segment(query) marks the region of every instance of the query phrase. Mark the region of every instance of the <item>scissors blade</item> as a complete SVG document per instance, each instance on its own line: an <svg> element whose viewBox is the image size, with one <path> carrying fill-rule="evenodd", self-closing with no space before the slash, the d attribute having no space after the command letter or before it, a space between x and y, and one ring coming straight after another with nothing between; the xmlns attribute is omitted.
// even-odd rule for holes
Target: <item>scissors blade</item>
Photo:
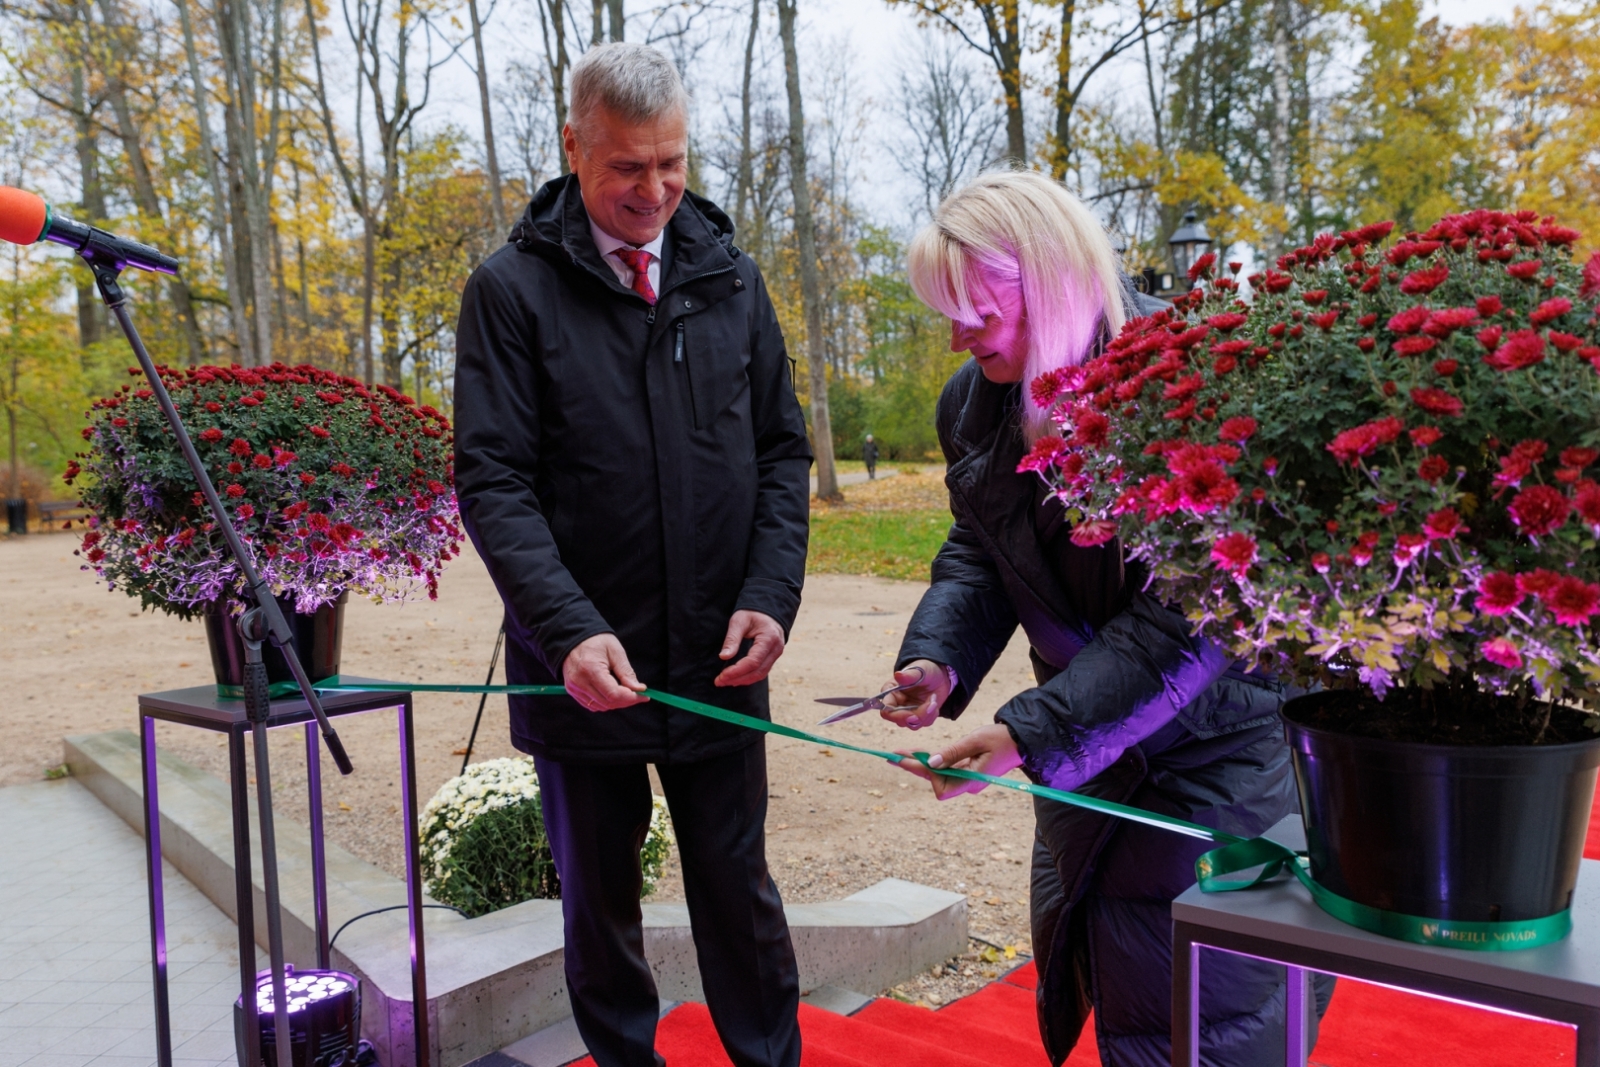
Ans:
<svg viewBox="0 0 1600 1067"><path fill-rule="evenodd" d="M817 723L818 726L829 725L861 714L867 711L882 707L881 700L877 698L870 698L858 702L826 716Z"/></svg>
<svg viewBox="0 0 1600 1067"><path fill-rule="evenodd" d="M839 697L815 698L815 703L839 706L852 706L863 702L870 698L851 696L837 696Z"/></svg>

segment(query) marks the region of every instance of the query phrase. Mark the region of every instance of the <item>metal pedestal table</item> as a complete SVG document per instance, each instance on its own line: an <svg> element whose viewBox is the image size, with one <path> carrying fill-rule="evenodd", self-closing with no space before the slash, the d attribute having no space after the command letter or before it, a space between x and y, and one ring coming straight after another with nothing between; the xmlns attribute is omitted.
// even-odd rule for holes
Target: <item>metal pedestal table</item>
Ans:
<svg viewBox="0 0 1600 1067"><path fill-rule="evenodd" d="M1267 885L1236 892L1203 894L1194 886L1173 902L1173 1067L1199 1067L1199 995L1204 981L1200 949L1212 948L1286 964L1289 982L1285 1064L1302 1067L1307 1063L1312 972L1330 973L1574 1026L1577 1032L1577 1067L1600 1067L1600 862L1584 860L1572 905L1573 931L1562 941L1537 948L1509 952L1475 951L1426 946L1379 936L1340 922L1318 908L1298 881L1285 877ZM1281 822L1265 835L1291 848L1303 848L1304 834L1298 815Z"/></svg>
<svg viewBox="0 0 1600 1067"><path fill-rule="evenodd" d="M227 734L228 740L241 994L246 1007L245 1034L255 1033L256 948L249 816L250 766L247 760L251 731L243 701L220 698L214 685L140 695L139 712L158 1067L172 1067L155 726L157 719ZM396 707L398 714L400 774L405 843L416 1065L426 1067L429 1045L417 815L418 811L411 694L387 692L333 692L322 697L326 713L333 717ZM299 695L272 702L268 728L305 724L314 904L318 968L330 967L329 930L320 771L321 738L309 707ZM245 1041L246 1067L260 1067L259 1043ZM344 677L343 685L360 685L361 679Z"/></svg>

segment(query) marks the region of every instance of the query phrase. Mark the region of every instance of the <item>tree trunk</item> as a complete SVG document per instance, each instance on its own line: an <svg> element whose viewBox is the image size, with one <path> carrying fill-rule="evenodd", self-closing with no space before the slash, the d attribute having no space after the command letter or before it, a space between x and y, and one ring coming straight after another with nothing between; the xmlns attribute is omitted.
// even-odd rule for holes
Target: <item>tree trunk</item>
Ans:
<svg viewBox="0 0 1600 1067"><path fill-rule="evenodd" d="M1017 161L1026 161L1027 152L1023 105L1021 61L1022 47L1020 23L1020 0L1002 0L1000 13L1003 21L1004 33L997 33L992 23L992 15L986 15L986 21L991 23L990 31L1000 63L999 73L1005 100L1008 156Z"/></svg>
<svg viewBox="0 0 1600 1067"><path fill-rule="evenodd" d="M1061 22L1057 53L1057 84L1055 92L1055 142L1052 153L1051 167L1053 176L1059 180L1065 176L1069 165L1072 144L1071 135L1071 120L1076 101L1071 84L1072 60L1072 44L1076 6L1076 0L1062 0Z"/></svg>
<svg viewBox="0 0 1600 1067"><path fill-rule="evenodd" d="M609 15L610 41L619 42L624 40L625 19L624 12L624 0L607 0Z"/></svg>
<svg viewBox="0 0 1600 1067"><path fill-rule="evenodd" d="M230 94L228 113L238 146L240 188L245 225L248 233L256 366L271 363L273 359L271 271L267 208L256 123L257 100L252 57L249 48L248 0L218 0L216 7L219 46L228 75Z"/></svg>
<svg viewBox="0 0 1600 1067"><path fill-rule="evenodd" d="M1271 200L1283 209L1287 220L1289 204L1290 127L1291 123L1289 34L1290 0L1274 0L1272 11L1273 36L1272 43L1272 80L1273 118L1269 144ZM1286 233L1274 233L1270 238L1270 250L1276 255L1284 251Z"/></svg>
<svg viewBox="0 0 1600 1067"><path fill-rule="evenodd" d="M537 8L547 61L551 77L557 144L562 144L567 121L566 76L569 62L565 34L565 0L538 0ZM558 153L561 174L569 174L569 164L565 151L561 149Z"/></svg>
<svg viewBox="0 0 1600 1067"><path fill-rule="evenodd" d="M806 137L795 34L796 0L777 0L780 36L783 48L789 116L789 145L791 188L807 338L807 352L814 447L817 461L818 497L825 500L842 500L837 480L828 401L827 364L823 326L821 282L807 169Z"/></svg>
<svg viewBox="0 0 1600 1067"><path fill-rule="evenodd" d="M591 0L592 17L590 43L589 47L594 47L602 43L604 39L604 19L606 12L606 0Z"/></svg>
<svg viewBox="0 0 1600 1067"><path fill-rule="evenodd" d="M493 129L490 88L483 44L482 24L480 19L477 0L469 0L468 6L475 50L478 86L481 106L486 163L490 188L493 221L498 232L503 235L507 232L507 222L503 196L501 176L496 153Z"/></svg>
<svg viewBox="0 0 1600 1067"><path fill-rule="evenodd" d="M227 198L218 168L211 127L206 89L199 65L194 33L187 0L177 0L198 129L201 155L212 195L211 211L212 225L217 234L235 337L240 350L241 363L251 365L253 360L249 318L246 313L243 290L228 220Z"/></svg>
<svg viewBox="0 0 1600 1067"><path fill-rule="evenodd" d="M88 103L85 73L81 62L73 60L71 70L71 85L76 133L75 147L80 169L81 206L84 222L98 226L103 220L107 211L99 171L98 141ZM87 347L104 339L106 328L105 314L94 283L83 273L76 275L80 280L77 285L77 309L80 345Z"/></svg>
<svg viewBox="0 0 1600 1067"><path fill-rule="evenodd" d="M758 34L761 0L751 0L751 16L744 57L740 102L740 114L741 118L738 166L736 180L734 221L736 235L748 240L749 217L747 213L753 189L751 94L754 52Z"/></svg>

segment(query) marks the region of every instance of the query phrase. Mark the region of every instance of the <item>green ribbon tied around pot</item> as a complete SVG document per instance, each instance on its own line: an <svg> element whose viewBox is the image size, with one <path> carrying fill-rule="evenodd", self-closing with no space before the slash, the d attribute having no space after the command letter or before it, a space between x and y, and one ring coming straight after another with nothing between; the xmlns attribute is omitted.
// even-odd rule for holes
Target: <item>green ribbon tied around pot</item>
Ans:
<svg viewBox="0 0 1600 1067"><path fill-rule="evenodd" d="M1319 885L1310 874L1309 858L1265 837L1242 838L1197 823L1069 791L965 769L930 767L928 753L918 752L911 757L938 774L985 783L1216 843L1219 847L1202 854L1195 863L1198 885L1206 893L1246 890L1289 870L1323 911L1348 924L1386 937L1427 945L1479 951L1504 951L1531 948L1561 940L1571 929L1570 910L1531 920L1488 922L1426 918L1385 911L1347 899ZM898 764L907 758L899 754L856 745L648 688L643 693L654 701L711 719L761 732L853 752ZM563 685L461 685L363 681L346 685L337 676L314 684L318 691L377 691L546 696L567 695ZM298 690L289 682L287 696Z"/></svg>

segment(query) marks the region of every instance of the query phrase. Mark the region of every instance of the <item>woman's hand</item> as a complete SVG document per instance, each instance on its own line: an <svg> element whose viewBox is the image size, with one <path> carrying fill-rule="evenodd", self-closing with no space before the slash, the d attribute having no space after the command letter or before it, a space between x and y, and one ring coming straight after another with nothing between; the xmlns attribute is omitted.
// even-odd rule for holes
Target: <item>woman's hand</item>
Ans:
<svg viewBox="0 0 1600 1067"><path fill-rule="evenodd" d="M916 730L931 724L938 719L939 710L948 698L951 688L950 675L942 665L924 659L913 661L894 674L894 684L909 687L884 697L885 709L880 712L882 718L898 726Z"/></svg>
<svg viewBox="0 0 1600 1067"><path fill-rule="evenodd" d="M1001 777L1022 764L1022 757L1007 726L997 723L977 730L930 757L926 767L908 752L900 752L905 758L898 763L902 769L930 781L937 800L945 800L963 794L979 792L988 787L986 782L950 777L936 773L938 768L961 768Z"/></svg>

